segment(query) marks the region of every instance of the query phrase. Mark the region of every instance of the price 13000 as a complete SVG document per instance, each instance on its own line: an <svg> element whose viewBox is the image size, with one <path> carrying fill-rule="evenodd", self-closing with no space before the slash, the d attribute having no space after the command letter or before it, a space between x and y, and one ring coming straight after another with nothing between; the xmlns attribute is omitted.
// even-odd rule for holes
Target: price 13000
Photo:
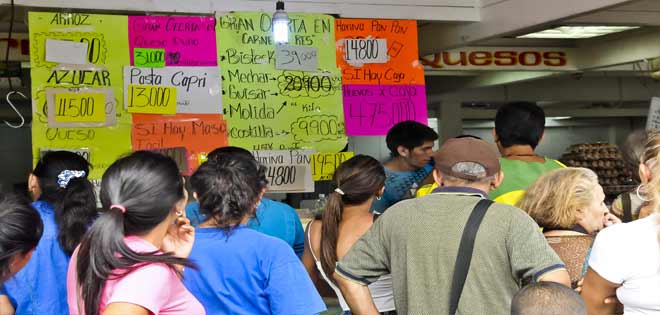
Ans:
<svg viewBox="0 0 660 315"><path fill-rule="evenodd" d="M128 107L167 107L172 96L172 88L167 87L153 86L146 87L140 86L134 86L132 84L129 88Z"/></svg>

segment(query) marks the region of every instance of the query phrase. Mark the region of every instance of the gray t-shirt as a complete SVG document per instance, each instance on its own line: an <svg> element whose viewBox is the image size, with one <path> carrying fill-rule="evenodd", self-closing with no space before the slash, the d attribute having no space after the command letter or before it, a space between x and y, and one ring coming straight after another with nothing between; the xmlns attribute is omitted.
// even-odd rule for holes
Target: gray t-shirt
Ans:
<svg viewBox="0 0 660 315"><path fill-rule="evenodd" d="M399 314L448 314L451 282L457 253L464 226L473 208L483 196L477 190L454 188L447 192L439 192L420 198L403 201L391 207L352 248L337 266L337 274L366 285L382 275L392 273L396 309ZM564 268L563 263L548 244L536 223L522 210L508 205L495 203L488 210L477 234L470 268L460 301L457 314L473 314L510 315L510 300L521 286L522 281L535 281L547 273Z"/></svg>

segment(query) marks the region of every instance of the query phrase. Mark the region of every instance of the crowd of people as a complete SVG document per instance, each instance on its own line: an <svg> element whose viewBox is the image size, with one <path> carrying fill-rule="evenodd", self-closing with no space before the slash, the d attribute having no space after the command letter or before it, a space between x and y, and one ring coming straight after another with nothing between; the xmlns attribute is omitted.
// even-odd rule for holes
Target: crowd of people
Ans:
<svg viewBox="0 0 660 315"><path fill-rule="evenodd" d="M32 203L14 195L0 194L0 315L21 314L103 315L136 314L200 315L205 314L319 314L327 310L320 293L328 285L338 299L344 314L526 314L660 314L660 223L655 200L660 200L660 133L636 133L627 140L627 160L638 172L640 187L617 198L610 212L596 174L587 168L571 168L534 152L544 135L544 110L531 103L510 103L498 109L493 132L494 144L469 134L446 140L435 153L433 147L438 135L429 127L412 120L396 124L385 138L392 157L383 163L367 155L357 155L340 165L333 176L334 187L321 214L304 228L293 207L264 197L268 186L264 168L247 150L234 147L216 148L189 178L183 178L173 159L154 152L138 151L117 160L103 174L98 200L89 177L90 164L78 154L65 151L51 151L42 156L27 180Z"/></svg>

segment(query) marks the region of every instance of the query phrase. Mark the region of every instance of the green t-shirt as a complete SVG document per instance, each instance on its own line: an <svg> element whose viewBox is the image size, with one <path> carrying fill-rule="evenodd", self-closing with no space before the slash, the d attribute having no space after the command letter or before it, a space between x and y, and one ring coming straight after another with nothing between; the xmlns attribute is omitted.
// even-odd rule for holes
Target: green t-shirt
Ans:
<svg viewBox="0 0 660 315"><path fill-rule="evenodd" d="M481 197L479 193L466 190L463 192L438 192L419 198L402 201L389 208L337 265L336 273L348 279L366 285L376 280L382 275L392 273L396 309L399 314L448 314L450 290L456 257L463 229L472 210ZM548 244L536 223L522 210L508 205L495 203L488 210L477 234L471 264L459 305L458 314L510 315L510 301L524 280L535 281L547 273L563 268L563 263Z"/></svg>
<svg viewBox="0 0 660 315"><path fill-rule="evenodd" d="M544 163L530 162L500 158L501 169L504 174L504 179L500 186L496 189L491 191L489 194L490 199L500 202L514 205L517 200L516 196L512 202L508 202L503 200L495 200L499 197L508 193L526 190L528 186L543 174L551 170L564 167L561 163L555 160L546 158Z"/></svg>

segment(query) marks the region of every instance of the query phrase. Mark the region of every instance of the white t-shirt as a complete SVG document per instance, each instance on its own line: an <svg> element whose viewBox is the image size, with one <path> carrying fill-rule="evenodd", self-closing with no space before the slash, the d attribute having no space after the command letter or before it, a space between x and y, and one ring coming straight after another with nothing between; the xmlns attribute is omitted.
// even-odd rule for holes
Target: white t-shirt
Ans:
<svg viewBox="0 0 660 315"><path fill-rule="evenodd" d="M616 293L619 300L624 306L625 315L640 314L660 314L660 244L658 240L659 224L659 216L655 214L646 218L629 223L616 225L606 228L598 234L594 243L588 265L601 276L612 283L621 284Z"/></svg>

